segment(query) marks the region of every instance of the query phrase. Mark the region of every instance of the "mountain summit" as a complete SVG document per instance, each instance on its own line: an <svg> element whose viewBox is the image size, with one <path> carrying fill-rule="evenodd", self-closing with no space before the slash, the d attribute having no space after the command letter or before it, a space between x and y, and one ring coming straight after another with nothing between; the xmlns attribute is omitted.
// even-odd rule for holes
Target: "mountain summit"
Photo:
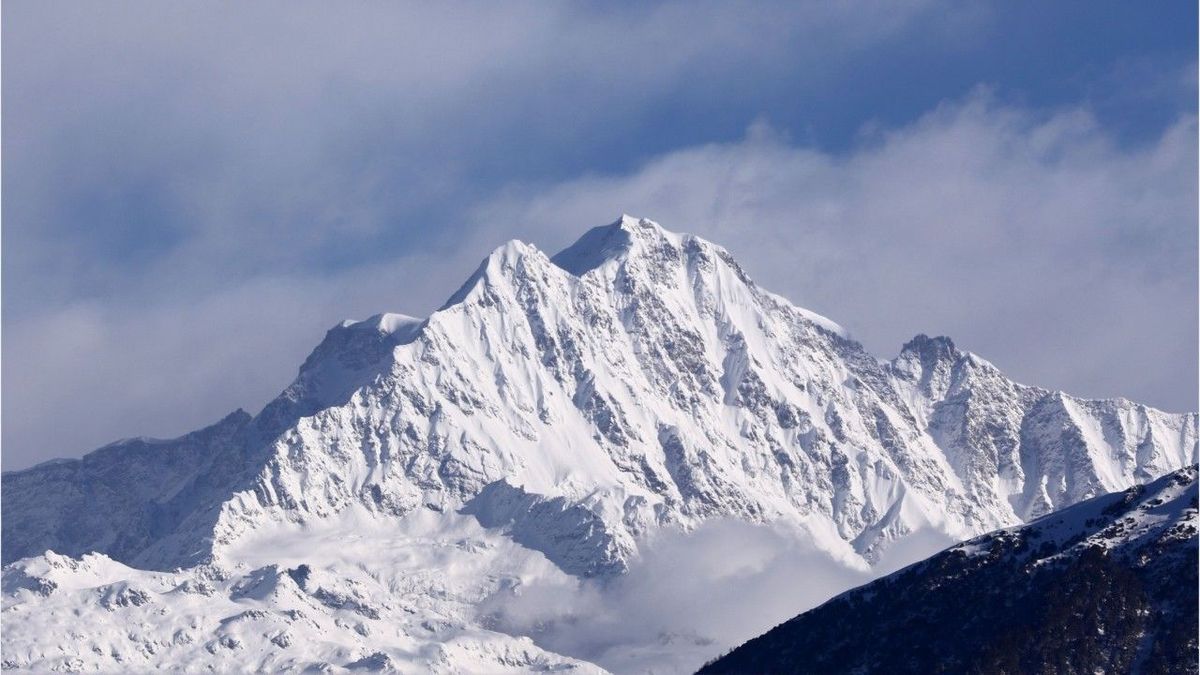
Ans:
<svg viewBox="0 0 1200 675"><path fill-rule="evenodd" d="M986 361L942 338L914 337L891 362L875 359L833 322L759 288L725 249L694 236L669 232L650 220L627 217L591 231L553 258L517 240L494 250L443 307L424 320L389 313L332 328L287 389L254 417L239 411L206 429L169 441L135 440L107 446L84 457L3 475L4 562L52 551L76 557L92 552L142 570L233 569L251 544L295 526L316 528L352 515L362 524L461 514L578 578L620 576L637 557L642 543L665 529L687 531L713 519L782 524L835 558L863 569L913 533L932 531L957 540L1031 519L1090 497L1128 487L1197 461L1197 415L1167 413L1123 400L1092 401L1014 383Z"/></svg>

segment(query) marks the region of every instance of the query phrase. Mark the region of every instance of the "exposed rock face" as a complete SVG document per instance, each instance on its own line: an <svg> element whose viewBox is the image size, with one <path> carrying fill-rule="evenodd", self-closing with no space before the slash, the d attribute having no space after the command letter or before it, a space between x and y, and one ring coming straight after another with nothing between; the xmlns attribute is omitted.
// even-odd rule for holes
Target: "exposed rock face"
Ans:
<svg viewBox="0 0 1200 675"><path fill-rule="evenodd" d="M203 508L228 495L228 478L245 469L247 463L241 438L252 417L240 409L212 426L173 440L133 439L117 442L90 453L80 460L52 461L24 471L3 474L3 549L5 562L52 549L75 557L95 550L133 563L173 531L198 508Z"/></svg>
<svg viewBox="0 0 1200 675"><path fill-rule="evenodd" d="M254 419L239 411L212 427L172 441L125 440L84 457L3 475L5 562L52 549L75 555L95 550L136 566L165 569L219 559L222 549L265 523L322 519L355 505L389 518L419 509L468 510L581 575L619 573L647 530L668 525L688 527L712 517L805 523L825 547L874 561L890 542L919 528L933 528L960 538L1024 520L1161 474L1197 460L1197 415L1172 415L1123 400L1087 401L1011 382L990 364L941 338L916 337L891 363L874 359L833 323L758 288L724 249L693 236L670 233L650 221L627 218L591 231L553 259L523 243L512 241L491 254L443 308L424 320L387 314L335 327L304 364L296 381Z"/></svg>
<svg viewBox="0 0 1200 675"><path fill-rule="evenodd" d="M1193 466L1123 492L1095 498L1015 528L997 531L958 545L913 566L842 595L750 641L700 670L704 673L809 673L1052 672L1075 673L1114 672L1178 673L1197 672L1197 552L1197 467Z"/></svg>

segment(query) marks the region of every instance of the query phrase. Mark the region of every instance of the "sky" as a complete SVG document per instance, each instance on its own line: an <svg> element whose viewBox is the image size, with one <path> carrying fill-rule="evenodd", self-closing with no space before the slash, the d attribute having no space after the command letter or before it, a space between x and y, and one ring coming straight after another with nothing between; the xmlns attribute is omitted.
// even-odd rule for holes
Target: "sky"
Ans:
<svg viewBox="0 0 1200 675"><path fill-rule="evenodd" d="M239 406L255 412L286 385L325 330L342 320L390 311L422 316L440 306L492 248L517 237L551 253L626 212L727 247L759 284L842 324L874 354L889 359L916 333L945 334L1022 382L1090 397L1122 396L1173 411L1197 410L1197 8L1195 2L943 2L938 1L571 3L91 3L9 0L2 7L2 460L5 470L74 455L129 435L175 436L212 422Z"/></svg>

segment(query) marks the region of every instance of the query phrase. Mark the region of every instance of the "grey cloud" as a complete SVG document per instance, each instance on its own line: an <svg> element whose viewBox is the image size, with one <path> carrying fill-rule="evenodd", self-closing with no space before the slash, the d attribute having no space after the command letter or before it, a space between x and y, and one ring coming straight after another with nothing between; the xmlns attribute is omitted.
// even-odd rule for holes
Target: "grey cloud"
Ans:
<svg viewBox="0 0 1200 675"><path fill-rule="evenodd" d="M540 3L433 5L259 3L252 5L138 2L91 4L13 1L4 4L4 266L4 463L7 468L85 451L121 436L179 434L240 405L255 409L283 386L324 329L341 318L387 309L422 314L438 304L486 252L493 230L476 228L464 212L510 182L526 184L577 173L604 155L604 147L633 138L647 116L668 103L721 100L756 78L817 78L871 45L910 30L917 16L941 17L932 1L750 4L671 2L600 9ZM796 58L821 63L809 76L792 73ZM643 130L634 143L657 139Z"/></svg>
<svg viewBox="0 0 1200 675"><path fill-rule="evenodd" d="M782 55L821 57L828 64L903 27L932 3L917 1L881 11L871 2L777 4L671 3L602 13L563 5L357 5L340 8L263 3L218 13L201 3L136 3L97 5L12 2L5 5L5 145L7 242L22 252L6 261L6 281L47 280L12 300L12 311L86 294L154 295L163 277L189 289L217 285L212 269L241 278L304 266L322 267L414 246L447 248L457 235L449 205L494 182L546 170L540 164L582 163L667 98L685 96L670 84L685 78L712 94L751 74L767 79L789 67Z"/></svg>
<svg viewBox="0 0 1200 675"><path fill-rule="evenodd" d="M13 1L4 4L4 461L6 468L82 452L124 435L182 433L239 406L255 409L286 384L305 354L335 321L386 310L422 314L439 305L493 246L517 236L554 251L586 229L628 210L710 238L731 248L763 285L848 326L882 356L915 332L945 332L1025 381L1096 395L1122 394L1170 408L1194 408L1195 342L1195 232L1195 121L1187 118L1149 147L1120 147L1080 109L1044 116L974 98L931 113L915 125L869 133L847 154L827 154L781 136L763 122L745 140L675 149L655 144L669 129L644 124L667 106L754 106L748 82L787 79L797 96L842 72L872 45L909 36L919 18L922 38L957 43L987 14L972 4L948 12L938 3L631 4L612 13L542 3L464 6L308 5L299 13L268 2L217 13L202 3L75 4Z"/></svg>

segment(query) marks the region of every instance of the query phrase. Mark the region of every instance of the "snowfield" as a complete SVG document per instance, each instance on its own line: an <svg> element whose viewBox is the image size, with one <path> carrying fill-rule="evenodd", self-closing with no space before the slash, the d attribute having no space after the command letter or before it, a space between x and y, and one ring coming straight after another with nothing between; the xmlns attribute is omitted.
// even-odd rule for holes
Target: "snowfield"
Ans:
<svg viewBox="0 0 1200 675"><path fill-rule="evenodd" d="M77 559L50 553L11 564L5 571L4 668L28 665L36 669L140 672L152 669L193 672L298 671L309 669L396 669L405 672L601 672L599 668L541 650L530 639L511 637L478 627L474 608L498 589L521 583L521 578L566 576L542 557L462 516L417 512L390 524L352 510L315 527L283 526L261 533L229 553L230 566L206 565L173 572L138 571L97 553Z"/></svg>
<svg viewBox="0 0 1200 675"><path fill-rule="evenodd" d="M757 287L724 248L625 216L552 257L518 241L495 250L441 309L424 320L388 313L332 328L287 389L255 416L238 410L212 426L173 440L133 439L106 446L79 460L53 462L3 476L4 668L34 670L397 670L407 672L684 671L829 596L973 535L1028 521L1099 494L1128 488L1197 461L1197 414L1170 414L1124 400L1089 401L1015 383L986 361L942 338L916 337L890 362L869 355L836 324Z"/></svg>

